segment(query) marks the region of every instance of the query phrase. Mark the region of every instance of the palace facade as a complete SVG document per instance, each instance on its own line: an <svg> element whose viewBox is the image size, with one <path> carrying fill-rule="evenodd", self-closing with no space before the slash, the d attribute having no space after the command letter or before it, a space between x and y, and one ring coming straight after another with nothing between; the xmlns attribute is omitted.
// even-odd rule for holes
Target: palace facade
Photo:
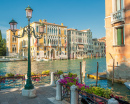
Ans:
<svg viewBox="0 0 130 104"><path fill-rule="evenodd" d="M114 78L120 80L126 80L130 79L130 0L105 0L105 19L106 37L106 55L107 73L107 77L111 79L112 78L113 68L113 61L114 63Z"/></svg>
<svg viewBox="0 0 130 104"><path fill-rule="evenodd" d="M68 46L68 57L69 59L74 58L86 58L86 57L91 55L92 52L93 54L92 45L92 33L90 29L84 30L70 29L68 29L67 32Z"/></svg>
<svg viewBox="0 0 130 104"><path fill-rule="evenodd" d="M41 22L44 23L45 27L44 34L43 33L43 38L39 39L37 39L32 35L30 41L31 41L30 46L31 53L31 57L36 58L46 58L51 59L49 58L58 59L67 59L67 30L67 26L64 26L62 22L61 25L60 25L53 23L48 23L47 20L39 20L39 22L34 22L30 24L35 30L35 34L37 35L39 34L38 30L39 32L38 26ZM23 38L18 38L15 43L12 42L13 38L11 39L9 38L13 37L11 30L7 30L7 37L10 39L6 42L11 44L7 45L8 50L6 51L9 53L8 55L15 53L20 56L29 57L27 56L28 44L28 39L27 32ZM21 35L23 31L23 28L21 28L17 31L16 35L19 34ZM15 48L16 51L11 51L13 50L13 46L14 44Z"/></svg>
<svg viewBox="0 0 130 104"><path fill-rule="evenodd" d="M95 57L104 57L105 55L106 48L105 45L105 40L101 38L100 39L94 38L93 40L92 38L93 47L93 51L92 55Z"/></svg>

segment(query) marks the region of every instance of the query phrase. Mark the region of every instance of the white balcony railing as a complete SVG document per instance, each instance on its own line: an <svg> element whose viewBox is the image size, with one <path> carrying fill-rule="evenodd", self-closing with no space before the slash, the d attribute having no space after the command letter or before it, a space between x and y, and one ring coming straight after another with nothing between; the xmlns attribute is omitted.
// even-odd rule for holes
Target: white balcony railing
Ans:
<svg viewBox="0 0 130 104"><path fill-rule="evenodd" d="M124 21L124 9L117 11L111 14L111 24L113 24L119 22Z"/></svg>
<svg viewBox="0 0 130 104"><path fill-rule="evenodd" d="M22 45L23 48L26 48L28 46L26 45Z"/></svg>
<svg viewBox="0 0 130 104"><path fill-rule="evenodd" d="M82 49L78 49L78 51L85 51Z"/></svg>
<svg viewBox="0 0 130 104"><path fill-rule="evenodd" d="M42 43L37 43L37 46L42 46L44 44Z"/></svg>

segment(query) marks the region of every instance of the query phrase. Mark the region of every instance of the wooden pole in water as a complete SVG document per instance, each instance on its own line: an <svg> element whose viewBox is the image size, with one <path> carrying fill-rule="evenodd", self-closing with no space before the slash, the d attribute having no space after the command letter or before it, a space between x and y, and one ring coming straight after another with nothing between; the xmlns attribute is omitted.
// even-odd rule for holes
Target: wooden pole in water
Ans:
<svg viewBox="0 0 130 104"><path fill-rule="evenodd" d="M82 76L81 65L81 61L80 64L80 81L82 85Z"/></svg>
<svg viewBox="0 0 130 104"><path fill-rule="evenodd" d="M112 79L112 86L114 83L114 58L113 60L113 68Z"/></svg>
<svg viewBox="0 0 130 104"><path fill-rule="evenodd" d="M97 88L98 76L98 61L97 64L97 68L96 79L96 86Z"/></svg>

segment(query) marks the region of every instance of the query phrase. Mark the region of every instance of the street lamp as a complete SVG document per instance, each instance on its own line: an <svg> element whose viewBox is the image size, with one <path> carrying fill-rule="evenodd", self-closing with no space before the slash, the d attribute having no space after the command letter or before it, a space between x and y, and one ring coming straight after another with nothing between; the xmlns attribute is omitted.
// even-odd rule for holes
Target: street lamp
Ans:
<svg viewBox="0 0 130 104"><path fill-rule="evenodd" d="M31 80L31 66L30 51L30 38L32 33L33 33L35 38L40 39L43 37L44 30L44 26L45 27L43 23L42 22L39 26L39 34L37 35L35 35L35 31L33 27L30 26L30 20L32 17L32 13L33 9L32 11L31 7L28 6L25 10L26 10L26 16L28 19L28 26L23 28L23 32L22 35L18 34L17 37L15 34L17 30L17 22L14 20L13 19L9 22L11 31L13 32L13 36L19 38L25 37L23 36L25 35L23 34L28 33L28 67L27 76L26 85L25 85L23 90L22 91L22 95L25 96L32 97L36 96L36 95L32 93L35 92L37 92L33 90L35 90ZM34 95L30 95L31 93Z"/></svg>

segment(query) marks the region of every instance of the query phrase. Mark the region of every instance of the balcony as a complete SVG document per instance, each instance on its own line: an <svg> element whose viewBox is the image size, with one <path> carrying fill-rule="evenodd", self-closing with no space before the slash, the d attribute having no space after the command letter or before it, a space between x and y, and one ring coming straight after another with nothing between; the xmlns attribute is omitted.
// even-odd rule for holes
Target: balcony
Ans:
<svg viewBox="0 0 130 104"><path fill-rule="evenodd" d="M37 46L43 46L43 43L37 43Z"/></svg>
<svg viewBox="0 0 130 104"><path fill-rule="evenodd" d="M82 49L78 49L78 51L85 51Z"/></svg>
<svg viewBox="0 0 130 104"><path fill-rule="evenodd" d="M124 22L124 9L117 11L111 14L111 24L113 24L119 22Z"/></svg>
<svg viewBox="0 0 130 104"><path fill-rule="evenodd" d="M25 45L22 45L23 48L27 48L29 46Z"/></svg>

